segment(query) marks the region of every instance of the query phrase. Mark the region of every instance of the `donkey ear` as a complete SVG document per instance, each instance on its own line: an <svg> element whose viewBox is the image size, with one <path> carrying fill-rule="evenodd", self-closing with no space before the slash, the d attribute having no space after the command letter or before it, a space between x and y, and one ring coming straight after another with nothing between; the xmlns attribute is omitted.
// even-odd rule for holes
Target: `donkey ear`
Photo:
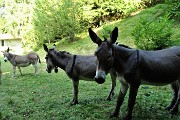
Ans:
<svg viewBox="0 0 180 120"><path fill-rule="evenodd" d="M44 43L43 45L44 49L47 53L48 52L48 48Z"/></svg>
<svg viewBox="0 0 180 120"><path fill-rule="evenodd" d="M88 30L89 31L89 35L92 41L97 44L99 45L103 42L102 41L90 27Z"/></svg>
<svg viewBox="0 0 180 120"><path fill-rule="evenodd" d="M10 48L9 50L9 46L7 49L7 52L9 52Z"/></svg>
<svg viewBox="0 0 180 120"><path fill-rule="evenodd" d="M110 44L114 44L116 41L118 37L118 29L119 28L115 27L110 36Z"/></svg>

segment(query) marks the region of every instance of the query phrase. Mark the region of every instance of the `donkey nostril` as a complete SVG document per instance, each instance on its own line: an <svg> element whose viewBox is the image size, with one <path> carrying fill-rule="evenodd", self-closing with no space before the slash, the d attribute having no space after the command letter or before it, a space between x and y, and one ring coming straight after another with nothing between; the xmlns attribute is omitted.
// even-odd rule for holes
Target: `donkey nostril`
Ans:
<svg viewBox="0 0 180 120"><path fill-rule="evenodd" d="M101 77L100 78L94 77L94 80L99 84L101 84L105 82L105 79Z"/></svg>
<svg viewBox="0 0 180 120"><path fill-rule="evenodd" d="M54 69L55 73L58 73L58 69L56 68Z"/></svg>

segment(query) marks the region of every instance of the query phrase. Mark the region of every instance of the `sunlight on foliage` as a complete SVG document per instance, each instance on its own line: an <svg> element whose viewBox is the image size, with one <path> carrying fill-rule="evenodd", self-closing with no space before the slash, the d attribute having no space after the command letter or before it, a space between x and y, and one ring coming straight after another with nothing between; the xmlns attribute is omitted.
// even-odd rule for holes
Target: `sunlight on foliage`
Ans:
<svg viewBox="0 0 180 120"><path fill-rule="evenodd" d="M136 24L134 29L132 33L133 37L134 35L135 40L134 42L137 47L141 49L148 50L157 50L166 48L172 46L171 35L172 37L173 31L173 20L170 20L167 14L163 15L160 15L157 13L156 12L154 16L151 16L145 15L140 18L139 19L138 23ZM162 13L161 13L159 14L164 14Z"/></svg>

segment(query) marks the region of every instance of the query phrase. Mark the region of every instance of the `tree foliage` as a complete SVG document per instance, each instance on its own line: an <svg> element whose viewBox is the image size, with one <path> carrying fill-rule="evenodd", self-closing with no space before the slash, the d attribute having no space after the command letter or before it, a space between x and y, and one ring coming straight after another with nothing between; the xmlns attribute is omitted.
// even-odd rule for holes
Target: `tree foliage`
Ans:
<svg viewBox="0 0 180 120"><path fill-rule="evenodd" d="M60 39L65 38L72 41L75 40L75 35L83 30L83 26L81 26L82 14L80 5L76 2L74 2L71 0L60 1L60 0L45 0L41 1L36 1L35 4L33 24L34 28L35 38L38 39L38 44L41 44L45 42L55 42Z"/></svg>
<svg viewBox="0 0 180 120"><path fill-rule="evenodd" d="M84 12L85 14L84 18L85 17L91 26L98 27L103 23L107 22L108 21L119 20L117 19L123 18L130 15L133 12L137 10L141 0L134 1L130 0L93 0L90 2L87 1L89 0L84 0L89 8L85 7Z"/></svg>
<svg viewBox="0 0 180 120"><path fill-rule="evenodd" d="M4 12L1 18L5 21L5 23L3 27L3 29L1 29L3 33L10 33L15 36L20 36L22 35L24 31L26 31L27 28L26 28L28 24L30 24L31 18L30 16L32 15L31 11L32 7L31 7L32 5L31 1L25 0L27 1L23 0L5 0L3 4L3 8L1 7L4 11Z"/></svg>
<svg viewBox="0 0 180 120"><path fill-rule="evenodd" d="M169 12L169 16L172 18L177 19L179 22L180 20L180 4L179 0L166 0L166 2L165 2L168 6L168 8L167 8Z"/></svg>
<svg viewBox="0 0 180 120"><path fill-rule="evenodd" d="M82 1L76 0L0 0L0 10L1 8L0 17L0 33L9 33L15 36L21 36L23 40L22 41L23 45L29 47L33 48L37 48L46 42L50 43L51 42L55 42L60 40L65 39L69 41L73 41L76 39L76 35L89 27L98 27L107 22L117 20L129 16L133 12L144 7L151 6L160 3L164 2L164 0L90 0L92 1L86 0L80 0ZM179 3L176 2L176 0L172 0L174 4L170 5L172 2L169 0L165 0L167 4L169 4L169 8L172 16L178 16Z"/></svg>

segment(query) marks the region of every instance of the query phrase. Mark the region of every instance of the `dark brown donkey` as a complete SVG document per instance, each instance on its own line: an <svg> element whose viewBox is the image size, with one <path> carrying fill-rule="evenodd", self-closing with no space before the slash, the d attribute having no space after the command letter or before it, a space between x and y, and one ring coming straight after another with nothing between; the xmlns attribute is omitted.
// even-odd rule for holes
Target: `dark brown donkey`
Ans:
<svg viewBox="0 0 180 120"><path fill-rule="evenodd" d="M2 51L4 56L4 60L6 63L9 59L10 62L13 66L13 73L12 77L16 76L15 75L16 67L17 66L21 75L22 75L21 68L19 67L26 67L32 64L34 66L35 70L34 75L36 76L38 68L37 64L39 60L39 63L41 63L39 55L36 53L32 52L22 56L13 54L9 52L9 46L8 49L6 51Z"/></svg>
<svg viewBox="0 0 180 120"><path fill-rule="evenodd" d="M54 68L55 72L57 72L57 68L59 67L65 71L68 76L72 79L74 92L73 99L71 103L71 105L74 105L78 103L78 90L79 80L83 80L94 81L94 77L96 72L96 57L94 56L89 56L73 55L65 51L56 51L56 49L55 48L49 49L44 43L44 49L47 53L46 57L45 57L47 65L47 72L50 73ZM110 100L114 95L114 91L116 84L116 73L112 68L109 72L111 76L112 82L112 87L107 99ZM98 83L100 84L104 82L105 81L102 81Z"/></svg>
<svg viewBox="0 0 180 120"><path fill-rule="evenodd" d="M129 96L127 114L124 118L126 120L130 120L132 117L132 112L135 102L139 86L142 84L157 85L157 86L171 84L174 94L171 104L166 108L173 114L178 112L178 106L180 102L180 91L179 87L180 83L180 47L172 47L172 48L155 51L147 51L134 49L130 49L125 47L114 45L117 39L118 35L118 29L119 28L115 27L110 36L110 40L102 41L90 27L89 32L90 37L94 43L98 44L98 47L95 53L96 57L97 57L98 61L96 72L96 81L104 81L106 74L110 69L114 68L118 74L125 78L120 80L121 85L120 86L120 90L116 106L114 111L111 115L111 117L117 117L119 113L120 107L122 104L128 88L130 88L129 92Z"/></svg>

